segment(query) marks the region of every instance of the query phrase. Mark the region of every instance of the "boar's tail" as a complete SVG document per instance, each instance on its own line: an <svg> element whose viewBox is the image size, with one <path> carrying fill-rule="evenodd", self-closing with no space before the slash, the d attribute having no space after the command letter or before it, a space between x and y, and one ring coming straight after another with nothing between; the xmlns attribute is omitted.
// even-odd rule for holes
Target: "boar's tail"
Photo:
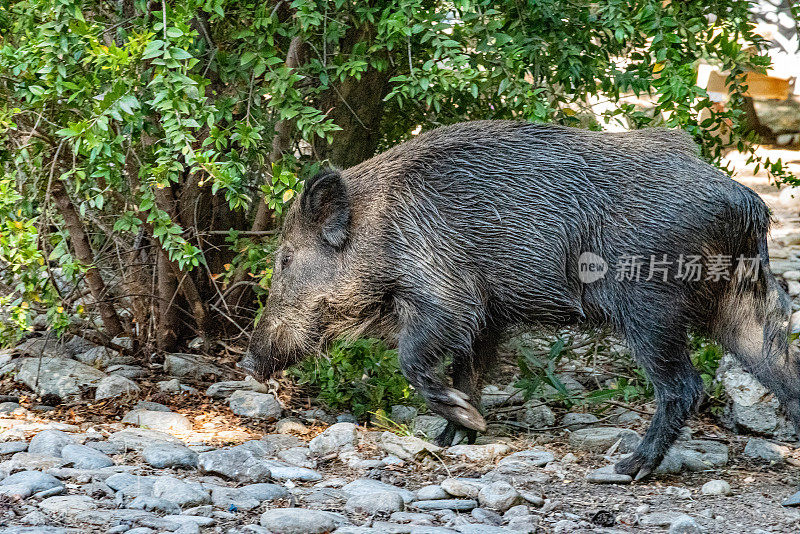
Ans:
<svg viewBox="0 0 800 534"><path fill-rule="evenodd" d="M774 393L787 411L800 435L800 351L789 345L789 326L791 310L790 299L773 274L770 268L767 241L770 220L766 206L756 194L746 190L753 195L748 200L746 210L738 215L745 218L742 225L744 231L733 239L740 242L733 260L735 269L724 295L720 301L714 328L715 336L727 350L733 353L745 369L752 374L766 387Z"/></svg>

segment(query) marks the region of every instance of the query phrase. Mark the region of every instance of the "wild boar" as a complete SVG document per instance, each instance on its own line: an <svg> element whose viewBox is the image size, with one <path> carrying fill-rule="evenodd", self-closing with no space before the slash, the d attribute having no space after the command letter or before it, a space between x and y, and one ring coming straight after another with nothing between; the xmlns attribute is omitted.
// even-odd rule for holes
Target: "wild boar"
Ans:
<svg viewBox="0 0 800 534"><path fill-rule="evenodd" d="M266 310L254 333L243 366L261 379L317 352L338 336L379 336L396 345L402 372L428 405L451 423L436 441L447 444L460 427L484 432L487 424L480 412L480 379L496 359L498 343L510 329L580 325L609 327L626 340L654 387L658 408L638 450L618 463L615 470L641 479L656 468L701 396L704 385L689 359L688 332L696 332L717 340L779 398L796 426L800 421L800 376L796 351L788 352L789 299L770 271L766 240L771 217L763 201L753 192L702 160L687 133L655 129L608 133L515 121L478 121L445 126L416 137L345 171L327 170L310 179L286 217ZM452 358L452 386L438 372L445 357Z"/></svg>

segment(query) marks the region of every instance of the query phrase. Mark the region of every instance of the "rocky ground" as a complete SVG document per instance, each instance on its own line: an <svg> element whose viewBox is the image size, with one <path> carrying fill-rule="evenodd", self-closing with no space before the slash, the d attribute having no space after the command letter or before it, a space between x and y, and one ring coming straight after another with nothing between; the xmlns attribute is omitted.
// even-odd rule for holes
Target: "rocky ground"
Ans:
<svg viewBox="0 0 800 534"><path fill-rule="evenodd" d="M637 483L608 469L636 446L650 418L653 405L616 405L601 414L554 411L538 398L525 403L508 376L484 391L493 431L476 444L439 448L420 438L437 434L443 420L397 405L390 415L393 430L355 425L350 414L329 414L315 406L287 402L282 392L250 380L228 380L234 375L225 365L190 354L171 354L147 366L77 338L61 344L42 336L0 354L0 476L0 533L97 532L139 534L161 532L194 533L336 533L667 532L673 533L790 532L800 531L800 510L780 504L798 490L800 457L789 439L788 428L773 398L730 359L723 360L717 379L728 390L723 418L705 414L690 422L654 477ZM800 200L769 186L762 177L743 174L742 181L757 189L773 207L778 220L771 245L776 271L783 276L793 297L800 295ZM574 363L561 369L565 382L580 388L582 376ZM788 152L780 155L800 173L799 154ZM501 423L513 418L512 430Z"/></svg>

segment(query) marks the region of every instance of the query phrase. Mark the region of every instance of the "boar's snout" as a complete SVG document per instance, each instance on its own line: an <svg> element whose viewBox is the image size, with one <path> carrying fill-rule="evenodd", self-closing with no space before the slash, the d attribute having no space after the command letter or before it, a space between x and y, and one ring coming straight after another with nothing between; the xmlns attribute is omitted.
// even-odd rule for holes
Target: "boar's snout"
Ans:
<svg viewBox="0 0 800 534"><path fill-rule="evenodd" d="M291 331L283 322L268 317L264 317L254 333L247 351L237 366L261 382L268 379L274 374L287 368L302 359L308 351L304 348L304 344L299 342L295 332Z"/></svg>

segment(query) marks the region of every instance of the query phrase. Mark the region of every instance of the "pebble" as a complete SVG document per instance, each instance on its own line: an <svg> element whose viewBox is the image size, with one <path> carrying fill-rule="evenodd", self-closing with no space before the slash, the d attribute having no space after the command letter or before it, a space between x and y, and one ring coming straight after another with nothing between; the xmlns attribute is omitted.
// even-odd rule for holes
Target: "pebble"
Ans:
<svg viewBox="0 0 800 534"><path fill-rule="evenodd" d="M639 521L640 525L648 527L666 527L670 525L685 514L683 514L676 512L655 512L640 516Z"/></svg>
<svg viewBox="0 0 800 534"><path fill-rule="evenodd" d="M616 473L613 465L608 465L590 472L586 477L587 482L598 484L628 484L632 482L632 477L628 475Z"/></svg>
<svg viewBox="0 0 800 534"><path fill-rule="evenodd" d="M729 483L723 480L713 480L706 482L702 487L700 492L704 495L730 495L732 491Z"/></svg>
<svg viewBox="0 0 800 534"><path fill-rule="evenodd" d="M143 460L153 467L158 468L188 468L190 469L198 467L198 453L181 444L171 443L155 443L146 447L142 452Z"/></svg>
<svg viewBox="0 0 800 534"><path fill-rule="evenodd" d="M504 518L496 512L482 508L476 508L471 511L471 516L475 519L481 523L486 523L494 525L499 525L503 523Z"/></svg>
<svg viewBox="0 0 800 534"><path fill-rule="evenodd" d="M132 428L112 433L108 438L108 442L112 444L117 445L124 450L135 450L139 451L156 442L178 443L182 443L179 439L167 433L148 428Z"/></svg>
<svg viewBox="0 0 800 534"><path fill-rule="evenodd" d="M263 462L269 470L271 478L278 480L296 480L304 482L312 482L322 480L322 474L312 469L296 466L283 462L267 460Z"/></svg>
<svg viewBox="0 0 800 534"><path fill-rule="evenodd" d="M430 440L434 439L443 431L447 424L447 420L439 416L427 415L419 415L414 418L411 425L414 434Z"/></svg>
<svg viewBox="0 0 800 534"><path fill-rule="evenodd" d="M121 422L132 424L140 427L144 427L161 431L174 431L183 432L192 430L193 426L189 419L185 416L178 413L138 409L134 409L126 414L123 418Z"/></svg>
<svg viewBox="0 0 800 534"><path fill-rule="evenodd" d="M703 529L690 515L683 514L670 523L669 527L668 534L703 534Z"/></svg>
<svg viewBox="0 0 800 534"><path fill-rule="evenodd" d="M345 517L337 513L299 508L281 508L268 510L261 515L260 524L270 530L284 534L320 534L333 531L338 527L349 523Z"/></svg>
<svg viewBox="0 0 800 534"><path fill-rule="evenodd" d="M292 448L284 450L278 452L278 457L285 462L296 466L310 469L314 469L317 465L317 463L314 459L310 458L310 449L307 447L292 447Z"/></svg>
<svg viewBox="0 0 800 534"><path fill-rule="evenodd" d="M113 460L105 454L89 446L74 444L68 444L61 450L61 457L75 468L80 469L100 469L106 467L114 466Z"/></svg>
<svg viewBox="0 0 800 534"><path fill-rule="evenodd" d="M440 499L434 500L417 501L413 503L413 506L421 510L447 510L468 511L477 507L478 505L477 501L470 499Z"/></svg>
<svg viewBox="0 0 800 534"><path fill-rule="evenodd" d="M276 398L272 394L246 390L236 390L229 398L228 402L230 407L234 414L241 416L255 418L267 421L274 421L280 418L282 411L282 407Z"/></svg>
<svg viewBox="0 0 800 534"><path fill-rule="evenodd" d="M389 513L403 511L405 503L401 495L395 492L380 491L368 494L355 495L349 498L346 503L345 509L348 513L373 515L379 513Z"/></svg>
<svg viewBox="0 0 800 534"><path fill-rule="evenodd" d="M543 429L555 425L556 417L552 410L542 403L537 399L532 399L524 404L519 420L532 429Z"/></svg>
<svg viewBox="0 0 800 534"><path fill-rule="evenodd" d="M319 456L354 448L358 440L357 426L350 422L341 422L332 425L310 441L308 446L311 453Z"/></svg>
<svg viewBox="0 0 800 534"><path fill-rule="evenodd" d="M206 391L207 396L218 399L225 399L237 391L242 390L247 390L262 393L267 393L269 389L249 376L242 381L227 381L215 383L208 387Z"/></svg>
<svg viewBox="0 0 800 534"><path fill-rule="evenodd" d="M397 424L410 424L418 414L418 409L412 406L398 405L392 405L390 412L390 417L391 421Z"/></svg>
<svg viewBox="0 0 800 534"><path fill-rule="evenodd" d="M478 495L478 501L482 507L499 511L505 511L516 504L521 500L520 494L509 483L501 481L497 481L484 486L480 491Z"/></svg>

